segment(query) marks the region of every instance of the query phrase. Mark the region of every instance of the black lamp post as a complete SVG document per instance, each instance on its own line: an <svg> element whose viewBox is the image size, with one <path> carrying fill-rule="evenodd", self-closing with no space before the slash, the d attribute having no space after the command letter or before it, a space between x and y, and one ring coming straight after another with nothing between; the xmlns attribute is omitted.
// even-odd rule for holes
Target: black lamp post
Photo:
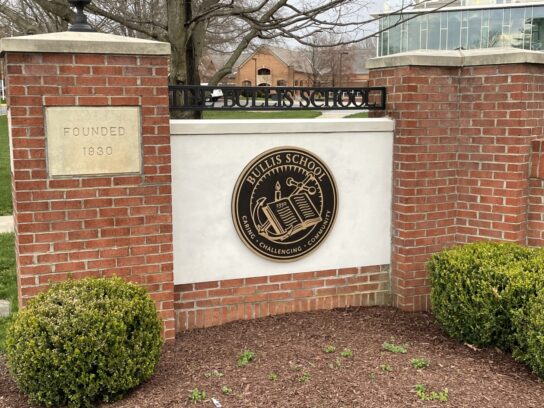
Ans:
<svg viewBox="0 0 544 408"><path fill-rule="evenodd" d="M69 4L73 7L75 7L77 11L74 23L69 27L68 31L77 32L96 32L88 23L86 15L84 13L84 8L92 2L92 0L68 0Z"/></svg>

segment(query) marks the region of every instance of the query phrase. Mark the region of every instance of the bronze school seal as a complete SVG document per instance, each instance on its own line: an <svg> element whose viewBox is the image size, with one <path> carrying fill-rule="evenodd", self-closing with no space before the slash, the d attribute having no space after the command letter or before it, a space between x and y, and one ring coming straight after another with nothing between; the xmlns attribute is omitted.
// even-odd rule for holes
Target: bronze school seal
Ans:
<svg viewBox="0 0 544 408"><path fill-rule="evenodd" d="M232 216L237 231L243 242L254 252L268 259L279 261L291 261L303 257L318 247L328 234L333 224L337 209L337 189L329 168L317 157L308 151L294 147L281 147L264 152L249 163L239 177L233 193L232 206Z"/></svg>

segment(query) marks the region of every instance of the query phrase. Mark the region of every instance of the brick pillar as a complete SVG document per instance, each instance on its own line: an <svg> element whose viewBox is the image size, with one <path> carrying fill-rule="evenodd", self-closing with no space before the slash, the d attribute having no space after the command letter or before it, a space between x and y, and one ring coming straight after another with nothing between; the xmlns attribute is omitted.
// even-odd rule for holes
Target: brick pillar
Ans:
<svg viewBox="0 0 544 408"><path fill-rule="evenodd" d="M387 86L387 114L396 119L394 151L392 275L393 289L397 306L405 310L425 310L430 308L428 297L430 290L425 264L430 255L446 246L486 239L510 241L526 244L536 244L542 241L528 237L542 237L541 208L538 193L543 188L535 178L532 182L533 193L529 201L529 167L532 140L543 136L544 114L544 57L543 53L515 50L477 50L460 52L409 53L374 59L369 62L371 86Z"/></svg>
<svg viewBox="0 0 544 408"><path fill-rule="evenodd" d="M56 33L41 35L3 39L0 46L4 56L11 141L14 215L15 221L19 299L21 306L52 283L70 278L119 276L142 285L150 292L164 321L164 335L167 340L174 337L172 226L171 207L171 171L167 75L170 49L168 44L95 33ZM129 174L113 174L105 168L102 175L53 177L47 164L45 110L50 107L121 107L139 107L141 139L141 171Z"/></svg>
<svg viewBox="0 0 544 408"><path fill-rule="evenodd" d="M445 245L452 243L455 239L456 169L457 131L454 126L458 119L458 84L455 78L458 72L457 67L437 67L404 66L370 71L370 86L387 86L387 114L396 120L395 131L393 165L392 266L392 288L396 305L400 308L411 311L428 309L429 282L425 268L429 255L439 250Z"/></svg>

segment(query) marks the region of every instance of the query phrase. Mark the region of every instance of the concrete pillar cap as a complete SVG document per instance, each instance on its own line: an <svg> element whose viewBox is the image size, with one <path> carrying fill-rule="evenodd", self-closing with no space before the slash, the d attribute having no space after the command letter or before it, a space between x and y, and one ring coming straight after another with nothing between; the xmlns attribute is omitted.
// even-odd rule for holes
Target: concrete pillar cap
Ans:
<svg viewBox="0 0 544 408"><path fill-rule="evenodd" d="M0 55L9 52L18 52L65 53L110 54L135 55L171 55L171 48L169 43L94 32L60 32L16 37L2 38L0 41Z"/></svg>
<svg viewBox="0 0 544 408"><path fill-rule="evenodd" d="M514 48L490 48L486 49L442 51L440 50L425 50L406 52L371 59L367 61L366 66L369 69L374 69L395 67L402 66L421 66L454 67L492 65L516 64L525 63L544 64L544 52L527 50Z"/></svg>

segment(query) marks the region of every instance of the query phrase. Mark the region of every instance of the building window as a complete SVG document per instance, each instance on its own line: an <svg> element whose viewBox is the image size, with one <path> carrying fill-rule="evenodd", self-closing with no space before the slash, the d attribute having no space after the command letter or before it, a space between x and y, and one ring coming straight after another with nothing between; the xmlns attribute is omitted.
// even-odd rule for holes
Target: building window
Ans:
<svg viewBox="0 0 544 408"><path fill-rule="evenodd" d="M262 68L258 70L258 75L270 75L271 73L270 69L266 68Z"/></svg>
<svg viewBox="0 0 544 408"><path fill-rule="evenodd" d="M420 49L439 50L474 49L497 47L512 47L536 50L544 50L544 6L488 8L436 12L420 16L408 21L402 22L414 15L409 13L403 15L393 14L383 17L380 22L380 27L383 31L380 35L379 55L387 55ZM497 4L510 4L509 0L501 3L497 0Z"/></svg>
<svg viewBox="0 0 544 408"><path fill-rule="evenodd" d="M247 87L251 87L252 83L252 82L248 80L245 80L242 82L242 86Z"/></svg>
<svg viewBox="0 0 544 408"><path fill-rule="evenodd" d="M533 11L532 27L531 48L533 50L544 50L544 7L535 7Z"/></svg>
<svg viewBox="0 0 544 408"><path fill-rule="evenodd" d="M277 82L277 86L287 86L287 81L285 80L278 80Z"/></svg>
<svg viewBox="0 0 544 408"><path fill-rule="evenodd" d="M461 24L462 16L461 12L453 12L448 14L448 30L447 45L447 49L454 50L459 49L461 45L460 42Z"/></svg>

